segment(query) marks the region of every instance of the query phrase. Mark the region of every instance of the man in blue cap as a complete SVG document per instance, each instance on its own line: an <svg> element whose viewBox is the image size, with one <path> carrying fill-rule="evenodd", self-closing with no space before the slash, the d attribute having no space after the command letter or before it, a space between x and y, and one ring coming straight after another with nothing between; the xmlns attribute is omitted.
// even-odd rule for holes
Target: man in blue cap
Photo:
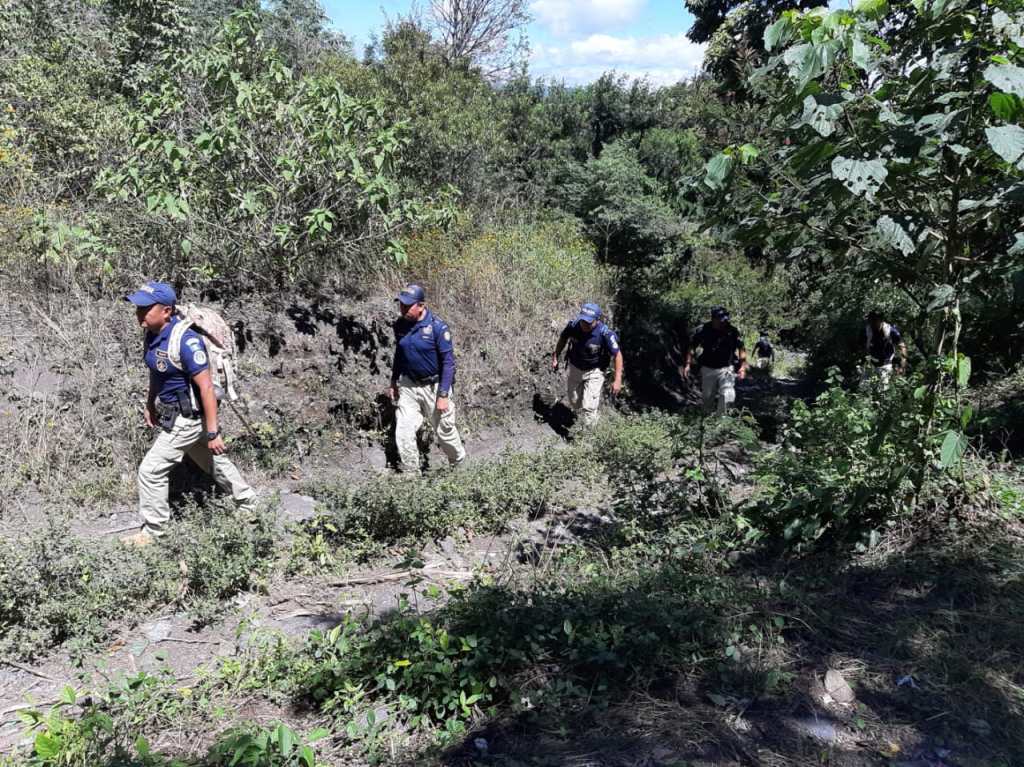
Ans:
<svg viewBox="0 0 1024 767"><path fill-rule="evenodd" d="M230 493L243 510L251 510L255 505L256 493L225 454L226 450L219 425L216 396L210 372L207 350L202 337L190 329L180 336L180 350L169 350L173 329L180 320L175 314L176 294L169 284L150 281L125 299L136 306L136 317L141 327L145 329L144 360L150 372L144 418L150 428L161 428L157 438L140 465L138 472L139 512L144 524L140 533L122 539L126 544L146 546L162 534L169 519L168 478L171 470L186 454L203 470L212 476L221 488ZM180 355L180 368L172 361Z"/></svg>
<svg viewBox="0 0 1024 767"><path fill-rule="evenodd" d="M576 318L568 323L560 335L552 357L552 369L557 371L563 349L569 344L568 361L567 394L569 405L574 412L581 414L582 422L590 426L598 420L601 394L604 382L604 370L614 362L613 394L617 395L622 389L623 358L617 334L601 321L602 311L596 303L584 303Z"/></svg>
<svg viewBox="0 0 1024 767"><path fill-rule="evenodd" d="M684 382L688 380L694 353L698 347L702 350L696 361L701 368L702 391L704 412L709 413L717 407L717 414L725 414L735 401L735 380L746 378L747 364L745 347L738 331L731 323L729 315L724 307L716 306L711 309L711 321L702 325L693 335L680 373ZM734 360L737 356L739 360L738 372L734 368Z"/></svg>
<svg viewBox="0 0 1024 767"><path fill-rule="evenodd" d="M399 307L400 317L394 324L396 347L391 374L390 397L397 404L396 419L396 441L400 459L398 470L402 472L420 472L420 456L416 435L424 420L429 421L436 435L438 443L453 468L465 461L466 453L455 423L455 410L451 395L455 377L455 359L451 331L447 324L426 308L424 289L418 285L408 285L396 297Z"/></svg>

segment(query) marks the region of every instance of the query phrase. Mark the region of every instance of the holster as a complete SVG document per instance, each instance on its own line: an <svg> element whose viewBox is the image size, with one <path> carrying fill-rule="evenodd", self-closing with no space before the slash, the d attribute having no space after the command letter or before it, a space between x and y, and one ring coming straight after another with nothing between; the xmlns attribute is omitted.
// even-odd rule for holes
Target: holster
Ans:
<svg viewBox="0 0 1024 767"><path fill-rule="evenodd" d="M188 390L177 393L175 402L169 403L157 400L156 406L159 417L159 425L165 432L171 432L179 415L185 418L194 418L198 415L193 407Z"/></svg>

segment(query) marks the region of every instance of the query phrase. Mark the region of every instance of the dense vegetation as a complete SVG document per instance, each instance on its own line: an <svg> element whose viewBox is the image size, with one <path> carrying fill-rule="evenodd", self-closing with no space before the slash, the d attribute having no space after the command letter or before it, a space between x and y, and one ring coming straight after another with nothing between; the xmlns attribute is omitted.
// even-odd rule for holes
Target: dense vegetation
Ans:
<svg viewBox="0 0 1024 767"><path fill-rule="evenodd" d="M1024 652L1013 616L1021 610L1021 373L1024 269L1024 12L1016 0L859 0L851 10L808 9L808 2L692 0L693 39L710 42L703 73L667 88L609 73L580 88L531 78L515 41L528 9L520 0L470 2L481 22L456 24L439 1L425 17L396 17L360 56L312 0L33 0L0 0L0 272L13 331L0 337L0 380L14 382L22 368L70 382L56 394L0 395L0 532L0 656L16 670L63 649L78 663L150 612L172 606L198 628L216 623L240 595L397 564L396 608L368 616L353 608L301 639L241 625L236 648L187 682L150 668L19 710L32 742L0 765L44 767L386 763L489 763L487 742L542 741L518 763L571 763L558 749L571 732L644 730L661 706L696 729L659 731L683 763L704 758L752 762L750 729L785 731L814 694L804 683L827 666L859 677L856 707L828 711L863 742L893 738L891 721L911 722L914 732L878 748L886 759L933 742L987 765L1010 765L1024 750ZM272 482L286 477L318 501L314 517L282 531L272 493L250 519L205 496L184 505L166 542L141 554L81 534L76 524L132 502L131 467L145 447L134 408L141 373L118 296L146 276L238 313L238 337L257 348L246 371L270 403L231 444ZM451 474L358 481L336 471L301 479L304 461L345 441L377 446L388 426L369 388L388 356L379 299L406 280L421 281L457 334L466 423L519 430L530 399L544 417L543 368L559 324L582 299L600 300L624 340L628 388L612 417L556 446L508 451ZM780 342L780 387L757 375L737 416L706 420L677 372L690 333L714 304L726 304L748 344L762 331ZM861 383L863 313L875 307L899 325L911 346L910 371L885 387ZM478 561L443 580L424 559L428 548L495 538L503 561ZM777 762L847 764L842 747L762 737ZM317 401L272 409L279 379ZM328 364L310 361L325 327L332 331ZM265 704L283 723L241 713ZM528 532L550 519L541 541Z"/></svg>

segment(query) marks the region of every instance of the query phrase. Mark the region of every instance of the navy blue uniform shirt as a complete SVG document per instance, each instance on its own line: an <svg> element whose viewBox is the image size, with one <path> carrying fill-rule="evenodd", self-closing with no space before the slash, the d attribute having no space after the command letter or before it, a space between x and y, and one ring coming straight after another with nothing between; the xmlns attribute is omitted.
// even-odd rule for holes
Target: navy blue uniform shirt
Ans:
<svg viewBox="0 0 1024 767"><path fill-rule="evenodd" d="M417 382L439 377L438 396L448 396L455 378L455 359L450 329L446 323L427 310L417 323L401 318L394 323L396 346L391 379L394 384L400 376L405 375Z"/></svg>
<svg viewBox="0 0 1024 767"><path fill-rule="evenodd" d="M188 391L191 377L209 368L208 354L202 338L190 328L182 336L180 353L183 370L176 368L170 361L168 353L168 344L173 327L180 321L175 317L157 334L146 332L144 358L145 362L150 371L150 384L162 402L169 404L177 402L179 392Z"/></svg>
<svg viewBox="0 0 1024 767"><path fill-rule="evenodd" d="M621 351L616 333L602 322L597 321L589 332L584 330L579 319L569 322L561 334L559 343L571 341L568 357L570 363L579 370L586 371L601 367L603 363L612 359ZM608 356L602 361L602 349Z"/></svg>
<svg viewBox="0 0 1024 767"><path fill-rule="evenodd" d="M896 349L903 341L901 333L895 325L890 324L888 337L883 333L884 328L878 332L871 332L868 352L874 364L880 366L892 363L896 353ZM870 328L865 326L865 342Z"/></svg>
<svg viewBox="0 0 1024 767"><path fill-rule="evenodd" d="M760 358L772 357L773 352L773 347L766 337L761 337L755 345L754 350L756 355Z"/></svg>
<svg viewBox="0 0 1024 767"><path fill-rule="evenodd" d="M702 351L697 360L698 364L702 367L717 369L724 368L732 365L737 351L744 348L737 329L731 325L725 325L720 331L716 331L710 322L701 326L693 336L692 343L693 348L698 346L702 347Z"/></svg>

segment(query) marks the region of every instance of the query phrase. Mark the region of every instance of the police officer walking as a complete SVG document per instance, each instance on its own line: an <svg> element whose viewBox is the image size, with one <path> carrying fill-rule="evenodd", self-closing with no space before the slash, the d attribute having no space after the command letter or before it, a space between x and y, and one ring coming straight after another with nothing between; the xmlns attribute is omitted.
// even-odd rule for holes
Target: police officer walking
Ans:
<svg viewBox="0 0 1024 767"><path fill-rule="evenodd" d="M602 315L600 307L594 303L584 303L576 318L568 323L560 335L552 357L552 369L557 371L561 355L567 343L569 344L567 386L567 396L570 407L576 413L582 412L582 423L590 426L598 420L601 394L604 382L604 370L614 362L614 374L611 393L617 395L622 388L623 359L617 334L600 319Z"/></svg>
<svg viewBox="0 0 1024 767"><path fill-rule="evenodd" d="M898 327L885 321L881 311L873 310L866 315L863 337L867 357L870 365L865 368L864 380L879 379L883 387L887 385L894 369L894 361L898 352L900 359L898 371L905 372L907 365L907 347Z"/></svg>
<svg viewBox="0 0 1024 767"><path fill-rule="evenodd" d="M170 284L149 282L125 299L135 305L137 321L145 329L144 360L150 372L144 418L150 428L161 428L157 438L139 466L138 475L139 513L143 523L141 532L121 539L127 544L145 546L162 534L169 519L168 479L170 471L187 454L202 470L211 475L222 489L229 492L242 510L250 511L255 507L256 494L227 456L218 421L217 401L210 372L206 347L201 336L189 328L181 337L179 350L168 350L174 327L180 320L175 316L176 294ZM180 355L181 368L171 361Z"/></svg>
<svg viewBox="0 0 1024 767"><path fill-rule="evenodd" d="M424 289L417 285L408 285L396 296L401 317L394 324L396 344L389 393L392 401L397 403L396 424L396 441L400 459L399 472L416 472L420 471L420 458L416 434L425 420L429 420L440 446L451 466L458 466L465 460L466 452L455 423L455 408L451 397L456 365L451 333L447 324L426 308Z"/></svg>
<svg viewBox="0 0 1024 767"><path fill-rule="evenodd" d="M707 414L717 407L717 414L724 414L735 402L735 379L745 379L747 368L746 351L737 329L731 324L729 315L725 308L718 306L711 309L711 321L702 325L693 335L680 373L684 381L688 379L694 353L699 346L702 350L696 361L701 369L703 408ZM739 363L738 371L734 369L734 360L738 357Z"/></svg>
<svg viewBox="0 0 1024 767"><path fill-rule="evenodd" d="M762 332L754 347L755 367L761 370L770 370L775 361L775 351L766 333Z"/></svg>

